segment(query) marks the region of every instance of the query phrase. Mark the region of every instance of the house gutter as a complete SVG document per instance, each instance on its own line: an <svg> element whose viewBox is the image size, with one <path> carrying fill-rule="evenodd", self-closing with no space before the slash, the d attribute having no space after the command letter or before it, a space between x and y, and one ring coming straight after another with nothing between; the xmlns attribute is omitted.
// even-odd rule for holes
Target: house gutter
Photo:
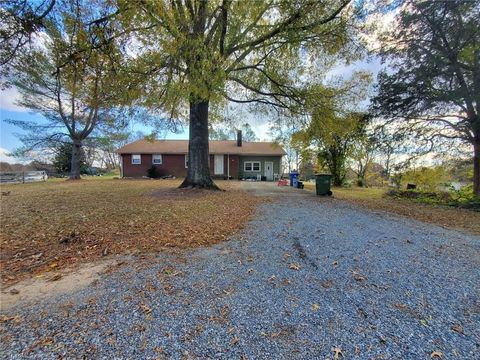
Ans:
<svg viewBox="0 0 480 360"><path fill-rule="evenodd" d="M124 155L120 154L120 178L123 178L123 156Z"/></svg>
<svg viewBox="0 0 480 360"><path fill-rule="evenodd" d="M227 179L230 180L230 168L229 153L227 153Z"/></svg>

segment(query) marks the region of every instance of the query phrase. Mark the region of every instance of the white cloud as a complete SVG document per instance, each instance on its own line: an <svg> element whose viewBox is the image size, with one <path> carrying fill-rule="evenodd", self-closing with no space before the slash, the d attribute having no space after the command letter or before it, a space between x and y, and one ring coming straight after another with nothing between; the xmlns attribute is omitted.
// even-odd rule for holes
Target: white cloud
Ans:
<svg viewBox="0 0 480 360"><path fill-rule="evenodd" d="M0 148L0 162L14 163L18 163L19 162L18 159L15 158L11 156L9 156L10 151L4 148Z"/></svg>
<svg viewBox="0 0 480 360"><path fill-rule="evenodd" d="M28 109L27 109L16 104L16 101L20 99L20 95L16 88L12 87L13 88L9 88L0 90L0 109L8 110L11 111L24 112L28 112Z"/></svg>
<svg viewBox="0 0 480 360"><path fill-rule="evenodd" d="M270 128L270 123L266 122L262 123L254 124L250 123L250 124L256 136L262 141L272 141L271 137L268 133Z"/></svg>

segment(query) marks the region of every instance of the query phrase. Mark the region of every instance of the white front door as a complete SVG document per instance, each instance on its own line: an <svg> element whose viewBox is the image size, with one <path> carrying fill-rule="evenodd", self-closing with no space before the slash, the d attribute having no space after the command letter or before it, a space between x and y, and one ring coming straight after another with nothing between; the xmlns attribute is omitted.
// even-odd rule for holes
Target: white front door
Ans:
<svg viewBox="0 0 480 360"><path fill-rule="evenodd" d="M217 175L223 175L224 173L224 156L223 154L221 155L214 155L214 174Z"/></svg>
<svg viewBox="0 0 480 360"><path fill-rule="evenodd" d="M273 162L265 162L265 176L267 181L272 181L273 179Z"/></svg>

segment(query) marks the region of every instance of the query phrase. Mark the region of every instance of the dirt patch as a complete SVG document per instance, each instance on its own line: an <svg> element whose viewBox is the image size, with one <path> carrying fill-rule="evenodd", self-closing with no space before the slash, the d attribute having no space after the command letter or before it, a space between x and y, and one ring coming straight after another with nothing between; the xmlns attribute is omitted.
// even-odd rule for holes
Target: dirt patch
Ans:
<svg viewBox="0 0 480 360"><path fill-rule="evenodd" d="M115 260L111 259L91 264L85 264L81 266L73 272L67 272L51 274L48 276L41 276L21 281L0 291L0 311L6 311L19 304L25 303L36 302L84 288L99 278L100 274L109 267L116 264Z"/></svg>

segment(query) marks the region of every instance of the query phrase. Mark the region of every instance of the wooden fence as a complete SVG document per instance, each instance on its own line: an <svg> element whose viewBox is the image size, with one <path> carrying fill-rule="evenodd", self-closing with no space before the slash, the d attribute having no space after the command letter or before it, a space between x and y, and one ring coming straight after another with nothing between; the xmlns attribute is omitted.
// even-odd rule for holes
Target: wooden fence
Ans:
<svg viewBox="0 0 480 360"><path fill-rule="evenodd" d="M22 171L18 172L0 172L0 183L20 183L35 182L46 181L48 177L46 171Z"/></svg>

